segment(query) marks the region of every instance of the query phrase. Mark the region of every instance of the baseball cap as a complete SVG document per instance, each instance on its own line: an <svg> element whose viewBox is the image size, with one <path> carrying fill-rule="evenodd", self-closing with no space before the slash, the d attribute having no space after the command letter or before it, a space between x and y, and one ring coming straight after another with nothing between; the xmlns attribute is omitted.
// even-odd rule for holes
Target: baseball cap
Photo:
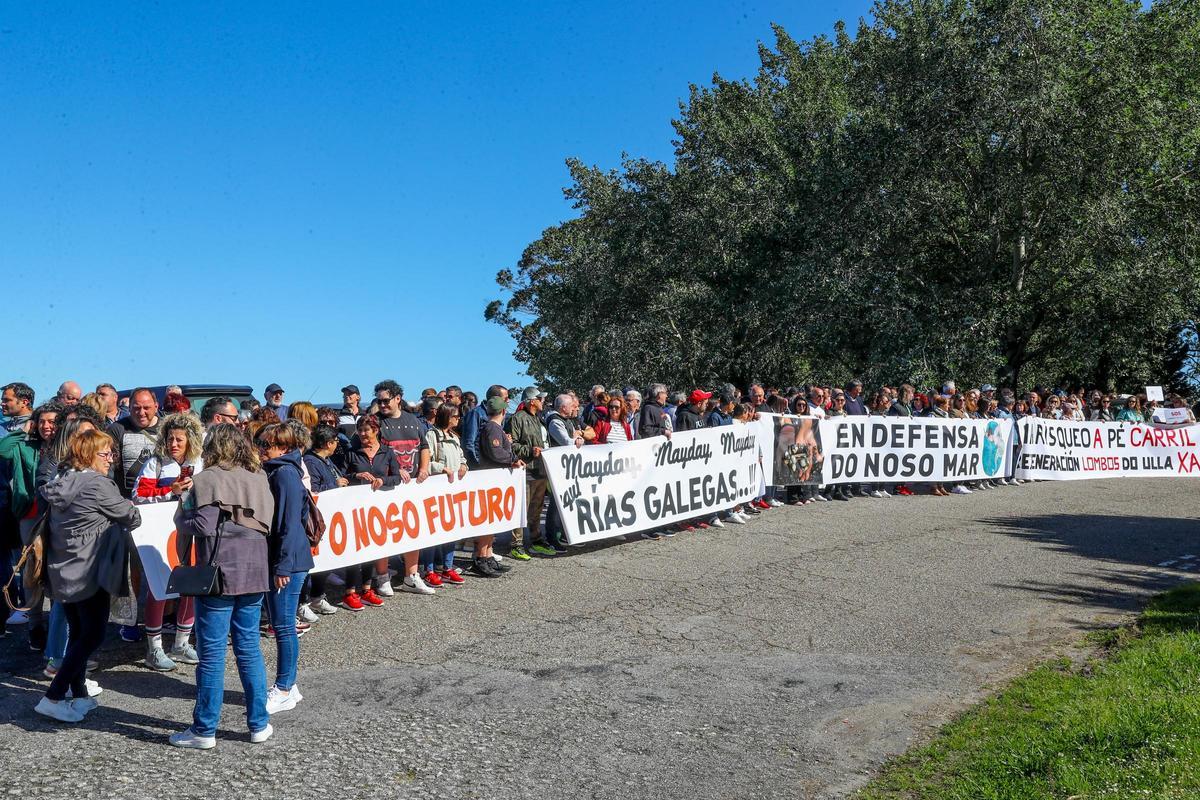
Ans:
<svg viewBox="0 0 1200 800"><path fill-rule="evenodd" d="M355 385L352 384L342 387L341 391L343 395L354 394L361 394L360 389Z"/></svg>
<svg viewBox="0 0 1200 800"><path fill-rule="evenodd" d="M534 398L543 398L547 396L545 392L541 391L538 387L530 386L525 389L522 393L522 401L527 401Z"/></svg>
<svg viewBox="0 0 1200 800"><path fill-rule="evenodd" d="M500 397L492 397L487 400L485 404L489 414L496 414L505 411L507 408L507 403Z"/></svg>
<svg viewBox="0 0 1200 800"><path fill-rule="evenodd" d="M284 392L283 388L277 383L272 383L267 386L265 390L265 394L269 395L278 392Z"/></svg>
<svg viewBox="0 0 1200 800"><path fill-rule="evenodd" d="M697 389L693 390L689 396L689 402L695 404L706 400L712 397L712 393Z"/></svg>
<svg viewBox="0 0 1200 800"><path fill-rule="evenodd" d="M981 388L980 392L995 392L995 387L990 384L984 384Z"/></svg>

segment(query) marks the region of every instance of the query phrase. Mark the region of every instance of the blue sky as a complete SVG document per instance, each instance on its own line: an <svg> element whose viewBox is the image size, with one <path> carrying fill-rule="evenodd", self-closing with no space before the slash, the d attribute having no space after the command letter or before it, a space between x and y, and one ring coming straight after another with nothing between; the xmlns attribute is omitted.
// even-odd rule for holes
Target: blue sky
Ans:
<svg viewBox="0 0 1200 800"><path fill-rule="evenodd" d="M481 318L498 269L514 266L524 246L572 211L562 197L568 156L606 167L618 166L621 153L671 160L671 121L690 84L754 74L757 41L771 39L770 22L781 22L797 39L830 32L837 18L855 24L868 2L704 2L663 4L210 3L192 4L7 3L0 6L0 264L9 344L2 381L26 380L44 397L66 378L119 385L212 382L285 385L289 400L337 401L339 386L394 377L414 396L421 387L525 382L507 333Z"/></svg>

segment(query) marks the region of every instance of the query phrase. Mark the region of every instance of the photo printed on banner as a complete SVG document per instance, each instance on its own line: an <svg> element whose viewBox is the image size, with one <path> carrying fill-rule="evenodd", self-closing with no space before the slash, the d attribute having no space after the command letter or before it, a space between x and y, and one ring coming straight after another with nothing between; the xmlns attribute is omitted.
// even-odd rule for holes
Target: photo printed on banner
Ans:
<svg viewBox="0 0 1200 800"><path fill-rule="evenodd" d="M773 416L774 428L774 470L772 480L772 485L785 486L805 484L821 485L824 462L818 419L791 415Z"/></svg>

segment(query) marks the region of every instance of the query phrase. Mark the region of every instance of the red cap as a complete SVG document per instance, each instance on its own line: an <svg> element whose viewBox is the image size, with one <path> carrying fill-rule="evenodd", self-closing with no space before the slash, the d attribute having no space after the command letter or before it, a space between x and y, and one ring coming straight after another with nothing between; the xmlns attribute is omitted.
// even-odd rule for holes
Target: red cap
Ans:
<svg viewBox="0 0 1200 800"><path fill-rule="evenodd" d="M697 389L690 393L689 402L693 404L697 404L712 397L712 393Z"/></svg>

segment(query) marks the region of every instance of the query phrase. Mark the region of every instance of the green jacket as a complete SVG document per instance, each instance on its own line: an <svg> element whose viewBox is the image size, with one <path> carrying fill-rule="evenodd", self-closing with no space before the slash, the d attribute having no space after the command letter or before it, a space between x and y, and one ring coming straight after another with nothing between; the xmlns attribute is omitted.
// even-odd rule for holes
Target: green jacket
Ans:
<svg viewBox="0 0 1200 800"><path fill-rule="evenodd" d="M522 409L508 418L506 428L512 439L512 450L514 455L525 462L531 475L542 475L542 469L540 459L535 459L533 455L533 447L547 449L546 430L540 421L526 410Z"/></svg>
<svg viewBox="0 0 1200 800"><path fill-rule="evenodd" d="M0 462L3 462L2 473L6 484L3 491L7 497L10 510L14 517L19 520L25 516L33 505L35 498L35 475L38 464L39 453L28 441L28 435L22 431L17 431L0 439Z"/></svg>

